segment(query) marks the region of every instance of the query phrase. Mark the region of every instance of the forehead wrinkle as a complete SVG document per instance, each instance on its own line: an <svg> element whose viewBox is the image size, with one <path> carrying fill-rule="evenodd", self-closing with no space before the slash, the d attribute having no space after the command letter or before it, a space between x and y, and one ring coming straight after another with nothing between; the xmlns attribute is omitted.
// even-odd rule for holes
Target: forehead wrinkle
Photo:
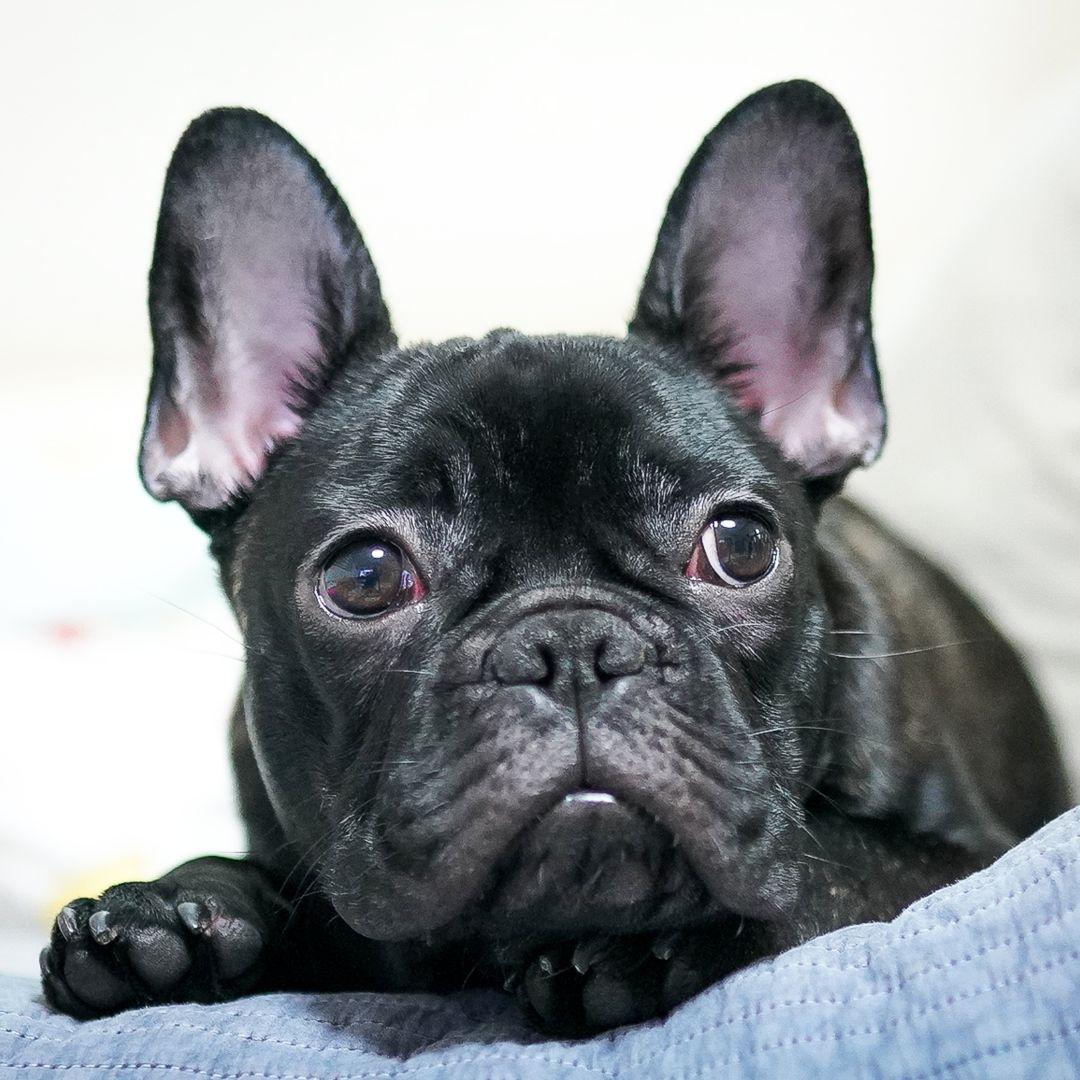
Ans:
<svg viewBox="0 0 1080 1080"><path fill-rule="evenodd" d="M441 430L438 448L433 454L430 441L422 442L418 450L414 476L416 501L432 508L443 517L458 518L475 510L479 496L477 472L469 446L457 433Z"/></svg>

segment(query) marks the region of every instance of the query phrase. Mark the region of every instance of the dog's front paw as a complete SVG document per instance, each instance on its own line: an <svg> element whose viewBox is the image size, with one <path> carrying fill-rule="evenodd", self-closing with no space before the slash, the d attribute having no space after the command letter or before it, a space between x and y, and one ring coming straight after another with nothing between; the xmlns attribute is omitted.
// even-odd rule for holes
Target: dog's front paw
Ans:
<svg viewBox="0 0 1080 1080"><path fill-rule="evenodd" d="M106 890L98 900L78 899L63 908L55 921L50 943L41 954L42 980L46 998L54 1007L79 1018L101 1016L134 1006L179 1001L218 1001L239 995L256 983L269 938L266 916L252 896L228 883L216 882L206 890L165 880L125 883Z"/></svg>
<svg viewBox="0 0 1080 1080"><path fill-rule="evenodd" d="M592 938L547 949L529 961L516 981L519 1000L537 1017L544 1029L556 1034L579 1035L634 1023L660 1016L761 954L754 933L744 933L741 919L730 926L726 920L713 926L658 935Z"/></svg>
<svg viewBox="0 0 1080 1080"><path fill-rule="evenodd" d="M554 1034L575 1035L636 1022L657 1014L660 1008L663 961L653 953L650 940L642 937L598 937L575 943L566 943L546 949L526 964L518 985L518 999L534 1013L544 1029Z"/></svg>

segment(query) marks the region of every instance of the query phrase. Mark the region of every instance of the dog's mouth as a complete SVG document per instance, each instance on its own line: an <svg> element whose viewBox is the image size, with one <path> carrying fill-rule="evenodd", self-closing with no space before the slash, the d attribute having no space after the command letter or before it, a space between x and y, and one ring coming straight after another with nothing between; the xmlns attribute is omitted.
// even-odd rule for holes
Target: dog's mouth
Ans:
<svg viewBox="0 0 1080 1080"><path fill-rule="evenodd" d="M417 850L407 865L396 869L377 856L366 863L350 887L339 880L331 894L339 914L362 935L383 940L425 939L431 941L480 936L551 938L584 931L632 933L680 927L723 912L769 917L769 893L761 888L762 869L744 863L745 874L733 869L734 854L715 866L701 858L702 837L673 830L661 800L654 808L614 790L574 788L537 797L530 815L502 821L502 835L492 825L482 830L483 845L449 844L427 859ZM764 870L766 877L783 864Z"/></svg>
<svg viewBox="0 0 1080 1080"><path fill-rule="evenodd" d="M630 932L670 925L709 913L717 907L687 858L678 839L654 816L608 791L580 789L571 791L523 832L494 866L487 883L465 915L484 930L516 937L532 934L547 935L585 926L599 931Z"/></svg>

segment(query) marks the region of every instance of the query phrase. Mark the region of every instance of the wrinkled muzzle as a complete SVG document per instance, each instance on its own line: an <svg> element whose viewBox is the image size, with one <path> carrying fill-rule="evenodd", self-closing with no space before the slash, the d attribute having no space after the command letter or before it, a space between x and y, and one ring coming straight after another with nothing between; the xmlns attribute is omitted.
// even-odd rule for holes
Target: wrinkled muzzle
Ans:
<svg viewBox="0 0 1080 1080"><path fill-rule="evenodd" d="M766 740L754 733L748 699L715 655L693 647L654 615L620 611L613 602L548 597L476 628L440 658L436 678L418 686L406 710L395 718L385 766L361 813L346 817L328 867L328 885L336 909L355 930L374 939L397 940L425 936L455 921L503 928L633 929L679 922L719 908L766 919L780 916L797 898L800 866L791 836L802 824L802 806L783 789Z"/></svg>

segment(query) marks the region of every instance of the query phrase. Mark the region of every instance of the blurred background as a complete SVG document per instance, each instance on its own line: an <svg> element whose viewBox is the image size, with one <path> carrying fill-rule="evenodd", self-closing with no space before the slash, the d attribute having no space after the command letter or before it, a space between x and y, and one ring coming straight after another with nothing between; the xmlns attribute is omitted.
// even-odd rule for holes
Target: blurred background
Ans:
<svg viewBox="0 0 1080 1080"><path fill-rule="evenodd" d="M0 450L4 462L2 676L0 790L0 970L33 973L50 917L65 900L126 878L152 876L191 855L242 850L226 762L225 720L240 673L240 648L201 535L175 506L156 506L138 485L134 464L150 358L144 287L164 169L175 141L191 117L218 103L255 106L285 125L318 156L350 204L373 253L403 340L481 333L498 324L531 331L622 332L667 199L690 153L723 112L760 85L800 75L821 82L845 103L861 136L870 176L878 266L874 317L892 428L884 459L850 488L959 576L1020 642L1054 712L1075 778L1080 764L1080 3L1056 0L864 4L827 2L401 2L397 4L190 0L182 6L130 3L20 5L7 10L0 54L6 164L0 174Z"/></svg>

